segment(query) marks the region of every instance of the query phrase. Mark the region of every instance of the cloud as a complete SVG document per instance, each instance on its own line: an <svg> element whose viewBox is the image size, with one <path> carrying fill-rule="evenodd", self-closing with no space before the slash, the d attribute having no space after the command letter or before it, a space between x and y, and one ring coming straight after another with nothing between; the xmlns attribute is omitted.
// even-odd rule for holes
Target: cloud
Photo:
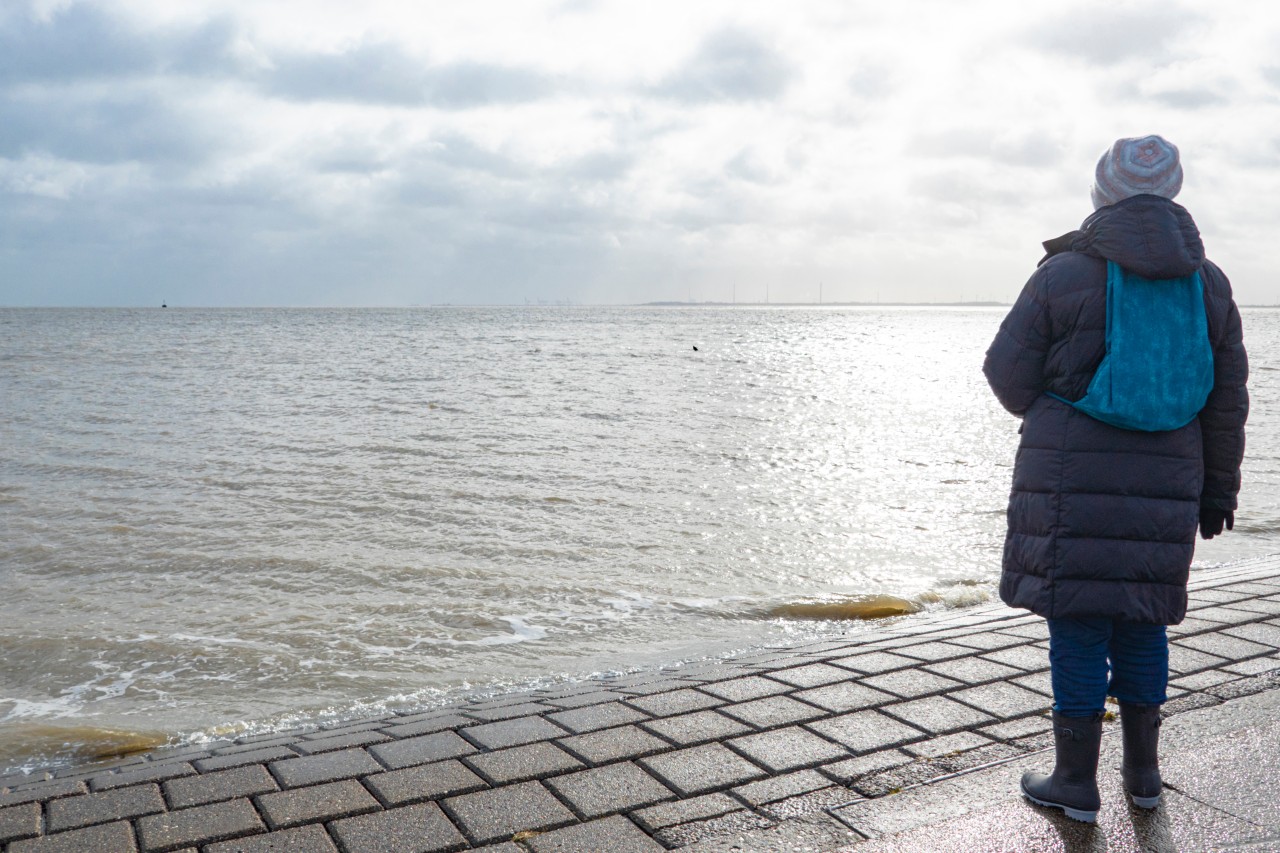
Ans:
<svg viewBox="0 0 1280 853"><path fill-rule="evenodd" d="M783 94L795 76L793 67L783 56L754 34L735 29L726 29L709 36L694 55L656 87L655 92L662 96L686 102L743 101L771 100Z"/></svg>
<svg viewBox="0 0 1280 853"><path fill-rule="evenodd" d="M210 74L234 68L233 47L236 37L234 25L226 18L217 18L193 27L169 30L138 31L87 2L60 9L42 21L30 15L12 14L0 20L0 84L41 82L56 83L155 75L159 73Z"/></svg>
<svg viewBox="0 0 1280 853"><path fill-rule="evenodd" d="M906 146L909 153L929 158L946 159L964 157L986 160L998 165L1048 169L1056 166L1063 161L1065 150L1062 135L1043 128L1032 128L1024 131L959 126L929 133L917 133Z"/></svg>
<svg viewBox="0 0 1280 853"><path fill-rule="evenodd" d="M200 120L186 117L158 95L127 92L109 96L75 93L49 98L32 95L0 95L0 155L13 159L29 154L42 153L65 159L94 163L108 163L125 161L178 162L190 166L210 156L215 142Z"/></svg>
<svg viewBox="0 0 1280 853"><path fill-rule="evenodd" d="M451 109L533 101L551 94L555 88L551 79L536 70L468 61L433 65L404 51L400 46L389 43L359 45L343 52L326 54L291 53L272 58L273 68L262 73L261 84L263 91L275 96L296 101L338 101L407 106L431 105Z"/></svg>
<svg viewBox="0 0 1280 853"><path fill-rule="evenodd" d="M772 185L780 183L783 179L782 173L765 162L758 152L748 148L744 148L725 164L724 170L727 175L753 184Z"/></svg>
<svg viewBox="0 0 1280 853"><path fill-rule="evenodd" d="M1093 63L1111 66L1131 60L1158 60L1173 55L1173 44L1183 35L1200 23L1200 17L1189 9L1168 3L1109 4L1076 8L1040 22L1029 30L1026 37L1030 45Z"/></svg>

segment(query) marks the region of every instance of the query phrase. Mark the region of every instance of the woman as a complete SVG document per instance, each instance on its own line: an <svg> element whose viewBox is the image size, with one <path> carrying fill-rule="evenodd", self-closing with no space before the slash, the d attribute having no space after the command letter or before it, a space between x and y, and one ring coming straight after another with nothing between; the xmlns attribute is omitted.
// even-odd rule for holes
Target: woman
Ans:
<svg viewBox="0 0 1280 853"><path fill-rule="evenodd" d="M1240 318L1227 277L1205 256L1198 230L1187 210L1172 201L1182 186L1178 149L1157 135L1116 141L1098 162L1092 194L1095 211L1077 231L1044 243L1048 253L1027 283L987 353L984 372L1000 403L1023 420L1009 507L1000 596L1010 606L1028 609L1048 619L1056 760L1053 774L1026 773L1022 781L1023 794L1040 805L1062 808L1070 818L1093 822L1100 806L1096 776L1105 696L1119 700L1124 752L1122 772L1126 790L1140 808L1158 806L1161 786L1156 755L1161 704L1167 699L1168 645L1166 629L1186 616L1186 587L1197 525L1205 540L1233 527L1248 407L1247 368Z"/></svg>

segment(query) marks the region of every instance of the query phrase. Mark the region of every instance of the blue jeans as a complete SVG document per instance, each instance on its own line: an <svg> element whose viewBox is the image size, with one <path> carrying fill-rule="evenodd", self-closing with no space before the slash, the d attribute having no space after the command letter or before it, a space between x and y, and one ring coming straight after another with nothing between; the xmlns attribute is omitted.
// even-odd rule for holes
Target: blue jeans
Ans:
<svg viewBox="0 0 1280 853"><path fill-rule="evenodd" d="M1110 695L1125 703L1159 705L1166 701L1169 650L1166 626L1102 618L1075 618L1071 619L1049 619L1051 678L1056 711L1067 717L1086 717L1104 711L1105 696Z"/></svg>

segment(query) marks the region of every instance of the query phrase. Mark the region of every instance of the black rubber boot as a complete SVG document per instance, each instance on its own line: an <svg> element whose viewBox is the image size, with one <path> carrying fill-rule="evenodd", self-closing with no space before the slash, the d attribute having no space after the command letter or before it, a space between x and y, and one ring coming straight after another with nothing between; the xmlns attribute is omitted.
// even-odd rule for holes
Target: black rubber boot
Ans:
<svg viewBox="0 0 1280 853"><path fill-rule="evenodd" d="M1136 806L1147 809L1156 808L1159 804L1162 786L1158 763L1158 742L1161 719L1159 705L1131 704L1120 702L1120 710L1123 744L1122 774L1124 786Z"/></svg>
<svg viewBox="0 0 1280 853"><path fill-rule="evenodd" d="M1100 796L1096 780L1102 730L1102 714L1081 718L1066 717L1053 712L1056 761L1053 774L1046 774L1029 772L1022 777L1021 788L1024 796L1038 805L1062 809L1069 818L1090 823L1095 822L1100 805Z"/></svg>

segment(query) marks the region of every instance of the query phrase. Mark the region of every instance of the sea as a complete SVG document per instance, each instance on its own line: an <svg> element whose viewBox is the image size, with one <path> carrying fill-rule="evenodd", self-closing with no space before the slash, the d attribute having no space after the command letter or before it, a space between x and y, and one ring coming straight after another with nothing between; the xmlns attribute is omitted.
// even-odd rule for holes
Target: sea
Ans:
<svg viewBox="0 0 1280 853"><path fill-rule="evenodd" d="M474 695L586 679L863 629L872 615L963 607L995 600L1017 422L995 402L981 372L982 358L1007 308L918 306L438 307L387 309L0 309L0 772L49 767L150 745L181 744L438 705ZM1197 568L1280 552L1280 310L1244 309L1253 401L1240 512L1234 532L1197 546Z"/></svg>

